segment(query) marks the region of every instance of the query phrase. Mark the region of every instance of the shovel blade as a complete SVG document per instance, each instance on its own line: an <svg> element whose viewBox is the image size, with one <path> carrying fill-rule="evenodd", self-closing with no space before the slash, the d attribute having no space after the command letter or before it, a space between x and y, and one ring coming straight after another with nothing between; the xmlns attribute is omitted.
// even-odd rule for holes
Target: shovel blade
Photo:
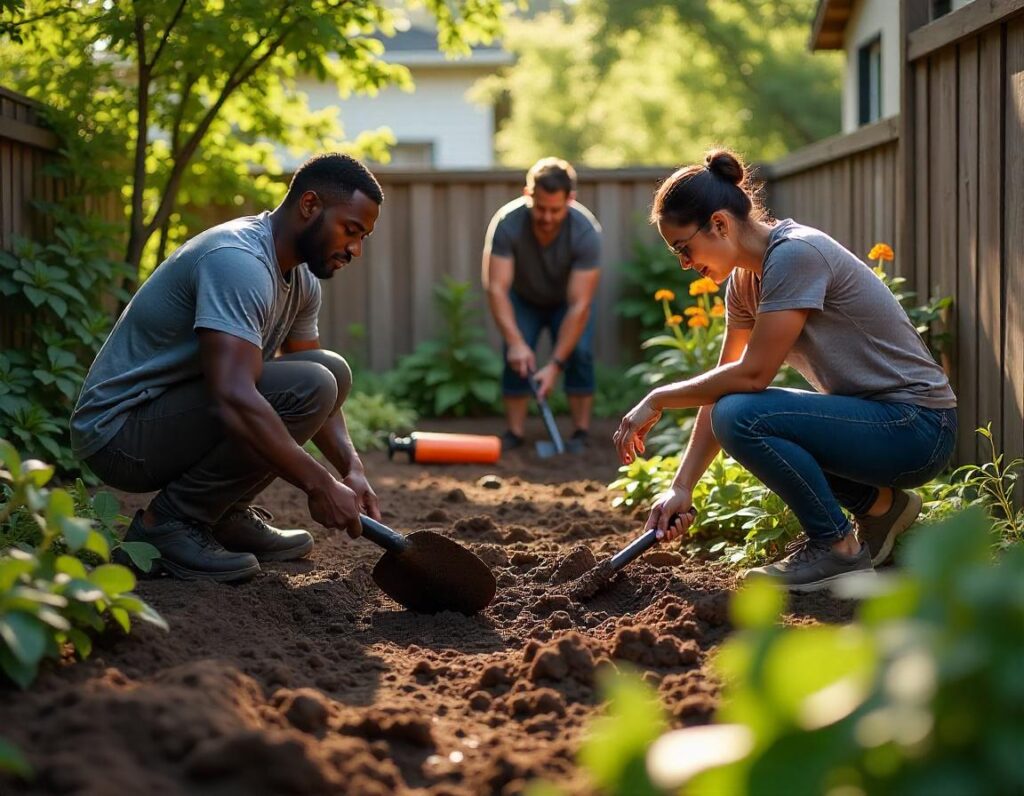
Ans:
<svg viewBox="0 0 1024 796"><path fill-rule="evenodd" d="M538 456L542 458L548 458L557 454L557 450L554 444L550 441L540 440L541 441L536 441L535 446Z"/></svg>
<svg viewBox="0 0 1024 796"><path fill-rule="evenodd" d="M496 580L487 565L473 553L452 540L432 531L417 531L406 536L409 544L401 553L388 552L378 561L372 573L373 579L386 594L409 610L420 613L435 613L446 610L457 611L468 615L480 611L490 603L496 591Z"/></svg>

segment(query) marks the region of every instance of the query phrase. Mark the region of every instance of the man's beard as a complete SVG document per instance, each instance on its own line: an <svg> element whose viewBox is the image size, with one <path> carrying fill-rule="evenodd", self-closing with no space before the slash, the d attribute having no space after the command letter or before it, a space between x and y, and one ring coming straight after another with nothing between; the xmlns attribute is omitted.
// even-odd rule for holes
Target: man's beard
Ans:
<svg viewBox="0 0 1024 796"><path fill-rule="evenodd" d="M318 279L325 280L331 278L334 273L334 268L324 256L324 245L321 234L324 224L324 214L321 212L314 222L306 229L299 233L296 239L296 248L301 261L305 262L310 270Z"/></svg>

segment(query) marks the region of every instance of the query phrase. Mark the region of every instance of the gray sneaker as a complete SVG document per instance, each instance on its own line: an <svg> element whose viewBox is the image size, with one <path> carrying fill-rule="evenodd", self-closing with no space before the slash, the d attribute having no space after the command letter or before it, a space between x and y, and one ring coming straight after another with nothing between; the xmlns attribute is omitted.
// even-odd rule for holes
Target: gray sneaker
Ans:
<svg viewBox="0 0 1024 796"><path fill-rule="evenodd" d="M870 551L872 565L878 566L885 562L891 555L895 540L914 523L922 509L922 498L915 492L896 489L894 493L892 505L886 514L876 517L865 515L856 515L854 521L859 539Z"/></svg>
<svg viewBox="0 0 1024 796"><path fill-rule="evenodd" d="M834 552L829 543L806 538L793 543L787 548L788 556L772 564L751 569L744 573L744 578L763 576L768 577L796 592L810 592L828 588L843 579L861 573L874 571L867 545L863 545L856 556L847 556Z"/></svg>

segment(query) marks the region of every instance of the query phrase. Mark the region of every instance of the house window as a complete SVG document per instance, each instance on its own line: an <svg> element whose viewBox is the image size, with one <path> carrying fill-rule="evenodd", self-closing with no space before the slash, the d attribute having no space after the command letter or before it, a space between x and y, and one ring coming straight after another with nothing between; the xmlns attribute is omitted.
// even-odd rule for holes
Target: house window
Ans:
<svg viewBox="0 0 1024 796"><path fill-rule="evenodd" d="M879 36L858 48L858 57L859 108L858 119L860 126L880 120L882 113L882 81L881 54L881 37Z"/></svg>
<svg viewBox="0 0 1024 796"><path fill-rule="evenodd" d="M932 0L931 7L931 19L934 20L949 13L952 9L952 4L951 0Z"/></svg>

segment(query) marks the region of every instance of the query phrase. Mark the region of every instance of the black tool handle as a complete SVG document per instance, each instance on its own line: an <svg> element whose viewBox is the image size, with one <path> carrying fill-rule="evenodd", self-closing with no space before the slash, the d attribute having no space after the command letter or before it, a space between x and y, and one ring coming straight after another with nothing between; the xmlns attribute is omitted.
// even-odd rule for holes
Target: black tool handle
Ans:
<svg viewBox="0 0 1024 796"><path fill-rule="evenodd" d="M657 528L652 528L636 539L610 559L611 572L616 572L623 568L649 549L657 544ZM680 514L673 514L669 521L669 526L673 525L680 518ZM696 517L696 509L692 506L688 511L692 519Z"/></svg>
<svg viewBox="0 0 1024 796"><path fill-rule="evenodd" d="M401 553L408 547L409 543L405 537L397 532L365 515L360 514L360 519L363 537L390 552Z"/></svg>
<svg viewBox="0 0 1024 796"><path fill-rule="evenodd" d="M531 389L536 400L544 423L555 447L556 452L560 454L565 452L565 446L557 427L552 413L546 401L540 394L534 379L534 374L530 372L528 379Z"/></svg>

